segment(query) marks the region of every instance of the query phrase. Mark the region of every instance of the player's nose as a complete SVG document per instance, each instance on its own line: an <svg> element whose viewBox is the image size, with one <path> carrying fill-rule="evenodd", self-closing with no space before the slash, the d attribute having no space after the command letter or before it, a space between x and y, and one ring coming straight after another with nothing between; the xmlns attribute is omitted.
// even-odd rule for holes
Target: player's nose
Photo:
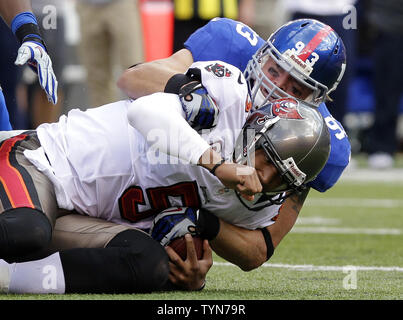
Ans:
<svg viewBox="0 0 403 320"><path fill-rule="evenodd" d="M286 92L288 81L289 83L289 79L290 75L286 72L285 72L282 74L273 81L275 85L283 91Z"/></svg>
<svg viewBox="0 0 403 320"><path fill-rule="evenodd" d="M266 163L266 164L258 169L257 170L258 177L261 183L262 187L262 192L271 192L279 187L283 182L281 175L274 164L270 163Z"/></svg>
<svg viewBox="0 0 403 320"><path fill-rule="evenodd" d="M257 170L258 177L262 185L264 193L265 192L272 191L270 190L273 184L275 174L274 170L268 169L264 169L260 170Z"/></svg>

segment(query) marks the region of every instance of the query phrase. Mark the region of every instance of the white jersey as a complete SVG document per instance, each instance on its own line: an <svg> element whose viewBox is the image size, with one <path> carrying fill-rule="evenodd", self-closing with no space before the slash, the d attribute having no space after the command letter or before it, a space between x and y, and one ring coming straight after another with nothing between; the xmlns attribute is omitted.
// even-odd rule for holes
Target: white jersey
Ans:
<svg viewBox="0 0 403 320"><path fill-rule="evenodd" d="M137 99L121 101L85 111L76 109L61 117L58 123L40 125L37 130L42 149L24 152L28 159L32 162L51 179L55 186L58 205L62 208L114 222L128 224L145 229L150 227L154 216L162 210L175 206L184 206L205 208L227 222L250 229L260 228L274 223L271 219L278 213L279 205L273 205L258 211L252 211L245 207L234 190L226 189L219 180L203 167L196 165L192 158L198 158L211 145L227 159L231 159L235 142L248 114L250 106L245 81L241 72L235 67L222 63L217 64L205 62L192 65L202 69L202 81L212 98L216 101L220 111L217 126L212 130L203 132L189 138L194 145L184 147L190 155L188 161L180 157L172 156L171 147L177 143L176 139L183 141L196 132L186 122L180 101L177 95L162 93L158 93ZM168 128L183 126L182 120L188 127L182 130L179 137L162 137L163 130L148 123L155 118L155 123L165 126L164 119L171 119L173 115L180 121ZM161 151L161 142L165 139L170 156ZM132 126L133 122L148 127L146 131ZM181 144L174 153L182 151ZM188 128L193 132L188 134Z"/></svg>

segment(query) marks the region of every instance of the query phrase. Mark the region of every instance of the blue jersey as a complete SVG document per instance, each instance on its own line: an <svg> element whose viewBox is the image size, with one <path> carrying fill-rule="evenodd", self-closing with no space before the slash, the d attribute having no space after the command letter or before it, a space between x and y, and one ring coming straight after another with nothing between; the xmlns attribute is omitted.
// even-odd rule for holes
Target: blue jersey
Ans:
<svg viewBox="0 0 403 320"><path fill-rule="evenodd" d="M225 18L216 18L192 34L185 43L185 48L191 51L194 61L201 61L218 60L229 63L244 71L248 63L252 56L266 41L257 35L252 29L240 22ZM351 147L347 136L341 124L332 117L325 104L323 102L319 107L320 112L324 118L329 129L331 137L331 150L329 158L325 166L319 174L309 185L318 191L323 192L330 188L335 184L350 161Z"/></svg>
<svg viewBox="0 0 403 320"><path fill-rule="evenodd" d="M7 131L12 129L11 125L9 121L9 116L5 101L5 100L1 87L0 88L0 131Z"/></svg>

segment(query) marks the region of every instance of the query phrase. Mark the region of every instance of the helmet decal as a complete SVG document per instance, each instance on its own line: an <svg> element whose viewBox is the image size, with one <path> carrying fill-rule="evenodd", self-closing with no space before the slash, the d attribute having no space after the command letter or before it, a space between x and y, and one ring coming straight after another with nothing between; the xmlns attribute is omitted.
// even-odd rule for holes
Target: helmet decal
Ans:
<svg viewBox="0 0 403 320"><path fill-rule="evenodd" d="M294 119L303 119L302 115L299 112L297 106L298 108L298 103L295 99L289 98L285 98L283 99L279 99L275 100L272 104L272 111L273 115L278 116L281 118Z"/></svg>
<svg viewBox="0 0 403 320"><path fill-rule="evenodd" d="M298 56L302 61L306 61L307 59L313 52L323 40L325 38L329 35L329 33L333 31L333 30L330 26L326 26L318 32L309 42Z"/></svg>

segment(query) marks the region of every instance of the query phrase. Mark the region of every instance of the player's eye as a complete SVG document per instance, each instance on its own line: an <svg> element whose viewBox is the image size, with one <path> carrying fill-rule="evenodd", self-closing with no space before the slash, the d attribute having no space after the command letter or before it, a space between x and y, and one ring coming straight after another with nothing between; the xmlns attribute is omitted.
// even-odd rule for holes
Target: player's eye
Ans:
<svg viewBox="0 0 403 320"><path fill-rule="evenodd" d="M292 92L293 96L297 97L301 97L302 96L302 92L297 88L294 86L292 88Z"/></svg>
<svg viewBox="0 0 403 320"><path fill-rule="evenodd" d="M275 77L279 77L279 72L273 67L269 67L268 71L271 76Z"/></svg>

